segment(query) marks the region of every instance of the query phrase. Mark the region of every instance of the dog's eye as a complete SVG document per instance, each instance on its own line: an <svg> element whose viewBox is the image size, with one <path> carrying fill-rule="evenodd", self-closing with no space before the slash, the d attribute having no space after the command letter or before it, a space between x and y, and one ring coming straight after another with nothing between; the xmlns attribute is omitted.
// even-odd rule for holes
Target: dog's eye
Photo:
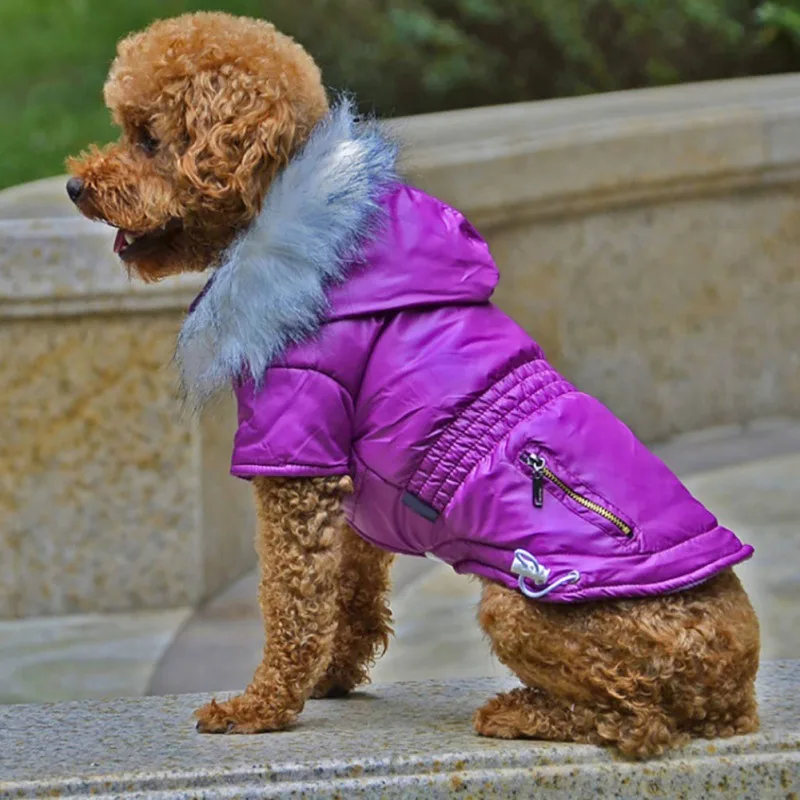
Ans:
<svg viewBox="0 0 800 800"><path fill-rule="evenodd" d="M154 155L157 151L159 146L159 142L145 127L139 130L137 135L139 147L149 155Z"/></svg>

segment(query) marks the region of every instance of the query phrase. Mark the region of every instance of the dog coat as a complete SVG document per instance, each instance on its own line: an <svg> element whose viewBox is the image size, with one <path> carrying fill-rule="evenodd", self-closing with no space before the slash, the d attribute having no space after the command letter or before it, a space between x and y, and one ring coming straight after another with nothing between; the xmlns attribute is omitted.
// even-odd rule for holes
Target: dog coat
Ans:
<svg viewBox="0 0 800 800"><path fill-rule="evenodd" d="M232 247L189 314L178 344L186 392L202 399L231 379L239 406L231 474L246 479L261 476L303 478L351 474L356 492L345 500L346 519L358 534L378 547L398 553L439 558L455 570L496 581L541 601L564 602L656 595L686 589L749 557L753 551L718 521L609 409L558 374L531 336L490 301L499 275L486 243L459 211L395 178L393 147L375 127L356 122L347 103L335 109L272 186L260 216Z"/></svg>

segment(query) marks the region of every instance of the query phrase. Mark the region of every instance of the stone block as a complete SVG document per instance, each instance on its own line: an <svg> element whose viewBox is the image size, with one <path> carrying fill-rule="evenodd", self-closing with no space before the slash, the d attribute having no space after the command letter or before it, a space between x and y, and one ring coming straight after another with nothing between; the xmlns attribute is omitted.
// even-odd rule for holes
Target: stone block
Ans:
<svg viewBox="0 0 800 800"><path fill-rule="evenodd" d="M742 192L734 196L696 197L532 222L495 231L491 244L503 271L497 301L537 336L553 360L569 378L604 401L645 439L660 440L688 431L800 411L800 355L795 344L800 341L800 273L796 256L800 242L800 194L784 185L767 191Z"/></svg>
<svg viewBox="0 0 800 800"><path fill-rule="evenodd" d="M736 798L740 800L787 800L800 794L800 662L779 662L763 666L759 677L762 729L758 734L717 741L699 741L645 764L624 761L596 747L527 741L506 741L480 738L471 730L471 715L490 695L511 685L508 681L482 679L445 683L426 682L377 686L345 700L310 701L299 723L287 732L254 736L204 736L195 732L190 713L207 698L198 695L42 706L0 707L0 797L198 798L235 797L262 798L396 798L406 800L463 797L530 798L542 795L555 800L589 797Z"/></svg>
<svg viewBox="0 0 800 800"><path fill-rule="evenodd" d="M581 387L599 396L646 440L659 440L698 429L783 414L797 415L800 392L800 357L793 343L800 341L800 272L796 256L800 239L800 81L795 74L563 99L495 108L461 110L392 123L407 142L406 163L412 177L426 189L461 208L488 238L502 274L496 301L536 337L559 368Z"/></svg>
<svg viewBox="0 0 800 800"><path fill-rule="evenodd" d="M233 403L226 400L199 419L182 415L171 364L175 339L184 310L200 283L196 277L154 287L132 284L110 250L113 234L102 226L85 223L62 209L63 216L37 220L0 220L0 468L0 618L198 605L253 565L253 521L249 488L227 476L228 451L235 426Z"/></svg>

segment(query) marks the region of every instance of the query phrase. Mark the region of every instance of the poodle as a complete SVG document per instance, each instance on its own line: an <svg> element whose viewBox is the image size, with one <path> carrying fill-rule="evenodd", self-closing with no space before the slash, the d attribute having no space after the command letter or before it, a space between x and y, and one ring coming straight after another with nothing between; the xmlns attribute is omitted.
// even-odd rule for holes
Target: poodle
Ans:
<svg viewBox="0 0 800 800"><path fill-rule="evenodd" d="M264 21L215 13L193 13L156 22L120 42L103 94L121 134L118 142L68 160L68 194L83 215L117 228L114 250L129 270L148 282L181 272L210 270L210 279L190 309L177 342L177 357L185 401L198 410L221 391L234 389L239 407L231 473L252 483L258 519L259 596L267 639L262 660L245 692L223 702L213 700L195 713L200 732L248 734L280 730L293 723L308 699L345 695L364 683L391 635L390 570L395 552L436 558L483 583L478 620L499 660L518 676L522 686L489 700L473 717L480 735L604 744L633 759L655 756L692 738L752 733L759 727L754 685L759 659L759 623L733 568L753 552L717 521L611 412L558 374L535 342L489 300L499 277L485 240L457 210L402 181L396 173L397 145L377 122L358 118L349 99L330 103L319 70L305 49Z"/></svg>

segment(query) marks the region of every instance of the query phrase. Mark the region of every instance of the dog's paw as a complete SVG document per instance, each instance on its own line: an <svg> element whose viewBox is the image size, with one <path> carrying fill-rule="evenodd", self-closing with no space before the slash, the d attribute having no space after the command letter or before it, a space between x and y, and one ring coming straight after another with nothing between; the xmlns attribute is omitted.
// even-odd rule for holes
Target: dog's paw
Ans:
<svg viewBox="0 0 800 800"><path fill-rule="evenodd" d="M325 682L318 685L312 692L311 699L335 699L347 697L351 693L351 688L346 688L338 684Z"/></svg>
<svg viewBox="0 0 800 800"><path fill-rule="evenodd" d="M519 738L521 732L512 714L492 708L490 703L475 712L473 716L473 727L479 735L490 738L511 739Z"/></svg>
<svg viewBox="0 0 800 800"><path fill-rule="evenodd" d="M194 715L197 721L196 728L200 733L255 734L281 730L289 725L296 715L286 709L282 709L263 697L248 694L244 694L223 702L213 700L205 706L197 710Z"/></svg>
<svg viewBox="0 0 800 800"><path fill-rule="evenodd" d="M312 699L344 698L359 687L369 683L369 675L367 667L364 663L334 663L316 685L311 694Z"/></svg>

